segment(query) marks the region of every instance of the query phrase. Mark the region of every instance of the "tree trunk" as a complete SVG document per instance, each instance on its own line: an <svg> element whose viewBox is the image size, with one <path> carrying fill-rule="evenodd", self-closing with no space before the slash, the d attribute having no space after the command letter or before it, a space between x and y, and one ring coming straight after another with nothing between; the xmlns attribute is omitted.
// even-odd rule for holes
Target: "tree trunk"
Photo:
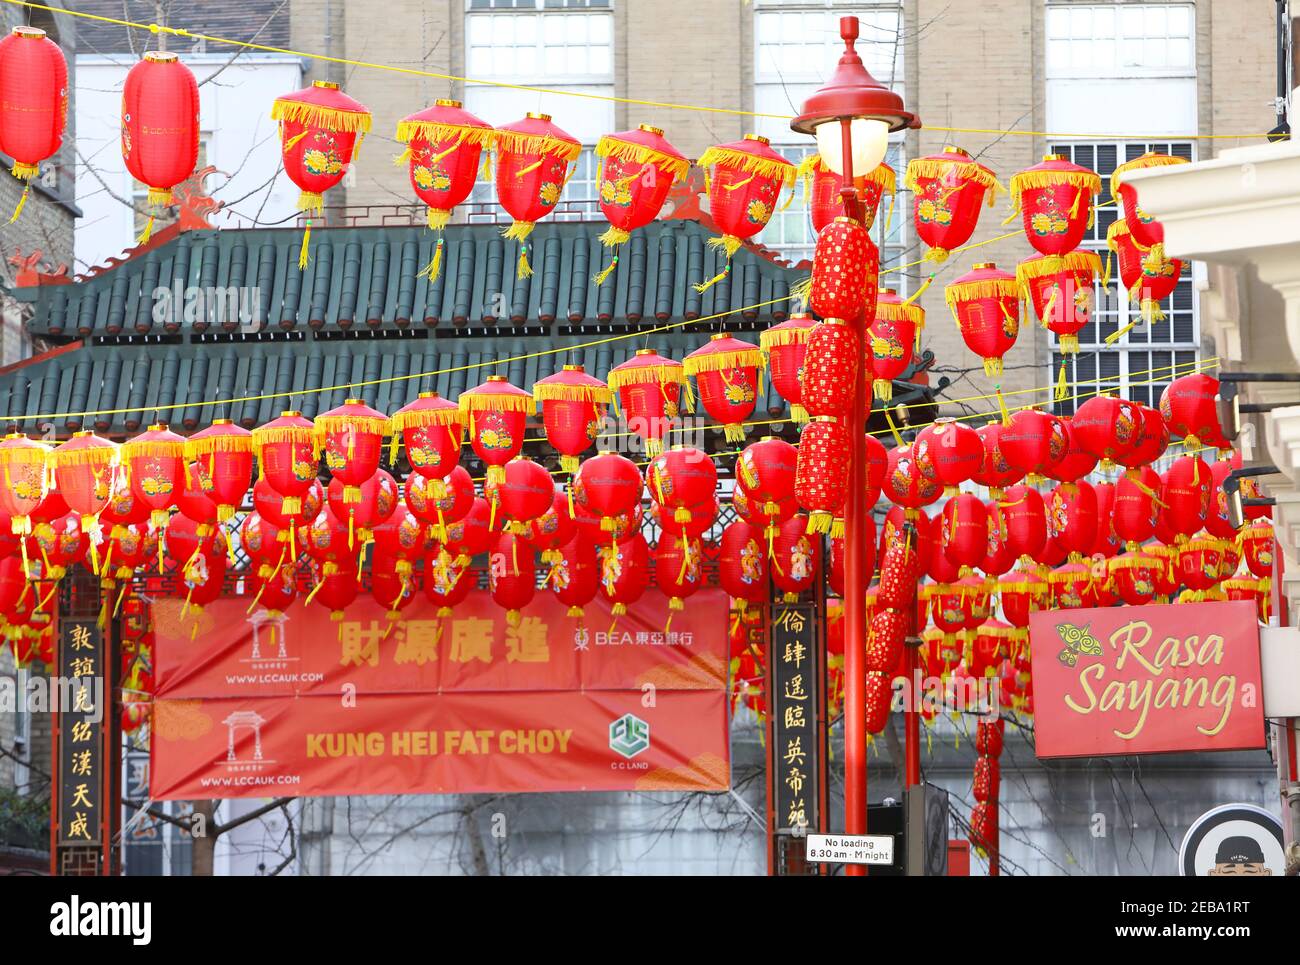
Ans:
<svg viewBox="0 0 1300 965"><path fill-rule="evenodd" d="M215 847L217 838L215 832L215 802L211 800L194 801L194 814L200 817L203 833L192 837L192 876L213 876Z"/></svg>

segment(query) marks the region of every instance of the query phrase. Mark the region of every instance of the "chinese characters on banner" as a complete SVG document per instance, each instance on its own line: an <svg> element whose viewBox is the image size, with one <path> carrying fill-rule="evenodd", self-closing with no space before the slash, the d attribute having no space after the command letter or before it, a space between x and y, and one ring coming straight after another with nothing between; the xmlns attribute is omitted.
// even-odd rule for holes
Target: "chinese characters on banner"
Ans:
<svg viewBox="0 0 1300 965"><path fill-rule="evenodd" d="M1258 625L1253 601L1039 611L1029 617L1035 701L1035 745L1039 758L1125 755L1167 752L1259 749L1265 746Z"/></svg>
<svg viewBox="0 0 1300 965"><path fill-rule="evenodd" d="M72 683L64 692L69 706L59 706L58 778L59 788L58 841L60 845L98 845L102 843L104 784L107 765L104 750L104 695L101 683L108 674L106 648L102 633L94 620L63 619L60 624L58 662L62 675Z"/></svg>
<svg viewBox="0 0 1300 965"><path fill-rule="evenodd" d="M537 596L513 627L485 591L475 591L446 618L421 595L394 620L375 602L359 598L336 624L324 608L296 606L281 614L247 610L247 599L221 600L203 609L195 638L192 612L182 615L180 601L154 600L156 694L151 739L151 789L154 800L242 796L598 790L725 790L730 783L726 698L727 600L720 590L701 591L665 632L667 607L651 593L616 620L607 605L590 604L585 620L575 620L551 594Z"/></svg>
<svg viewBox="0 0 1300 965"><path fill-rule="evenodd" d="M770 663L771 667L772 761L769 771L773 781L773 804L776 830L802 834L819 828L819 708L820 686L818 668L814 608L808 604L774 606Z"/></svg>

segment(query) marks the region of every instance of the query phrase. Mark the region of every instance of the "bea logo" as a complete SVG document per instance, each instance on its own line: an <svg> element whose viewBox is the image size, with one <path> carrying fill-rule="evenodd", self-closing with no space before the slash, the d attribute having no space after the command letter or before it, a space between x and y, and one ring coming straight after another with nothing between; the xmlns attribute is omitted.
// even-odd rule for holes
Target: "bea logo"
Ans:
<svg viewBox="0 0 1300 965"><path fill-rule="evenodd" d="M611 723L609 730L609 747L625 758L630 759L645 751L650 745L650 728L648 723L629 713Z"/></svg>

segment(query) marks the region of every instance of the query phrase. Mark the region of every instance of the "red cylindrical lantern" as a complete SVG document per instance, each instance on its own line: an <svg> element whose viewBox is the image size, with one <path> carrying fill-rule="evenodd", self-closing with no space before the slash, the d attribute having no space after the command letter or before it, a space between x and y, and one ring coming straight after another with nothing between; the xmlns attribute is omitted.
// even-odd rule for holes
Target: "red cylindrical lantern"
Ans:
<svg viewBox="0 0 1300 965"><path fill-rule="evenodd" d="M390 445L390 464L395 464L398 439L405 446L409 463L414 474L430 481L429 494L440 497L445 491L444 479L457 467L464 435L464 422L458 405L431 391L420 393L416 399L399 409L389 420L389 428L393 436Z"/></svg>
<svg viewBox="0 0 1300 965"><path fill-rule="evenodd" d="M1047 539L1046 505L1042 495L1036 490L1024 484L1010 487L998 505L1002 512L1004 538L1009 548L1018 558L1035 557L1042 549Z"/></svg>
<svg viewBox="0 0 1300 965"><path fill-rule="evenodd" d="M766 358L759 347L723 333L711 335L709 343L692 352L683 361L685 375L695 377L701 402L707 413L723 425L725 441L742 442L745 437L744 421L753 413L758 396L762 394L761 373L766 363Z"/></svg>
<svg viewBox="0 0 1300 965"><path fill-rule="evenodd" d="M499 203L513 219L502 237L519 241L517 278L530 277L533 272L527 257L527 240L538 221L554 209L573 170L568 166L577 160L581 152L581 143L553 123L549 114L529 113L525 118L499 128L495 137L496 160L495 183Z"/></svg>
<svg viewBox="0 0 1300 965"><path fill-rule="evenodd" d="M988 539L985 555L979 566L986 576L998 577L1010 570L1017 560L1017 556L1012 551L1003 534L1005 524L1002 512L996 499L985 503L988 520Z"/></svg>
<svg viewBox="0 0 1300 965"><path fill-rule="evenodd" d="M1163 245L1164 238L1163 225L1139 206L1136 188L1125 183L1126 176L1134 171L1189 163L1188 159L1155 152L1149 152L1117 166L1111 175L1110 187L1112 199L1122 203L1125 223L1134 240L1145 249Z"/></svg>
<svg viewBox="0 0 1300 965"><path fill-rule="evenodd" d="M1079 246L1092 219L1092 199L1100 193L1100 176L1095 172L1071 162L1062 155L1045 155L1041 162L1013 175L1010 184L1012 207L1020 211L1026 236L1030 243L1043 257L1056 258L1073 251Z"/></svg>
<svg viewBox="0 0 1300 965"><path fill-rule="evenodd" d="M240 505L250 485L253 460L253 443L251 433L226 419L215 419L211 426L195 434L185 444L186 457L198 479L199 488L217 505L217 522L224 523L230 520Z"/></svg>
<svg viewBox="0 0 1300 965"><path fill-rule="evenodd" d="M831 317L816 325L809 335L800 378L800 393L804 408L810 416L826 416L841 417L849 414L852 407L858 362L858 337L852 324L844 319Z"/></svg>
<svg viewBox="0 0 1300 965"><path fill-rule="evenodd" d="M1275 534L1271 523L1265 520L1255 520L1246 525L1241 531L1240 536L1242 555L1247 567L1253 575L1259 578L1271 578L1273 574L1275 555Z"/></svg>
<svg viewBox="0 0 1300 965"><path fill-rule="evenodd" d="M742 614L746 613L750 605L757 605L766 602L769 596L767 555L764 549L761 532L742 520L735 520L724 529L721 537L719 556L719 578L721 586L733 599Z"/></svg>
<svg viewBox="0 0 1300 965"><path fill-rule="evenodd" d="M395 140L408 146L398 161L407 160L411 186L418 198L428 206L427 226L438 235L430 261L423 273L431 283L439 277L444 245L443 230L449 221L454 208L468 198L478 175L482 150L491 147L496 132L491 126L463 108L461 101L440 98L430 107L406 117L398 123Z"/></svg>
<svg viewBox="0 0 1300 965"><path fill-rule="evenodd" d="M1003 427L999 436L999 449L1009 465L1025 473L1031 483L1042 482L1048 470L1066 457L1069 446L1068 433L1062 420L1037 408L1017 411Z"/></svg>
<svg viewBox="0 0 1300 965"><path fill-rule="evenodd" d="M646 471L646 484L654 501L664 510L672 510L666 515L674 524L689 524L698 508L706 508L713 503L717 480L717 468L712 458L697 448L686 446L674 446L670 450L655 457Z"/></svg>
<svg viewBox="0 0 1300 965"><path fill-rule="evenodd" d="M388 418L359 399L347 399L344 404L318 416L315 421L315 427L320 439L325 462L334 479L341 481L344 488L343 499L348 503L360 501L360 486L373 477L378 468L383 446L383 437L389 431Z"/></svg>
<svg viewBox="0 0 1300 965"><path fill-rule="evenodd" d="M1160 497L1160 501L1164 504L1160 511L1160 516L1175 536L1191 536L1204 525L1210 507L1212 476L1206 463L1197 456L1185 455L1175 460L1164 474Z"/></svg>
<svg viewBox="0 0 1300 965"><path fill-rule="evenodd" d="M618 392L619 400L628 429L643 440L646 456L654 457L663 451L662 438L680 414L683 386L686 392L686 411L693 411L691 391L682 363L661 356L649 348L637 350L634 357L614 367L608 374L608 383L611 390Z"/></svg>
<svg viewBox="0 0 1300 965"><path fill-rule="evenodd" d="M441 542L447 539L446 525L462 520L474 505L475 491L470 475L462 466L455 466L445 480L430 480L414 472L405 481L404 498L411 511L428 524L433 538ZM438 482L442 482L442 494L434 496L431 488Z"/></svg>
<svg viewBox="0 0 1300 965"><path fill-rule="evenodd" d="M939 482L945 486L947 495L955 495L957 487L973 477L982 467L985 453L983 443L977 431L958 419L940 418L920 431L913 447L919 458L925 458L934 468L935 475Z"/></svg>
<svg viewBox="0 0 1300 965"><path fill-rule="evenodd" d="M271 119L279 123L282 162L286 174L301 191L296 207L308 215L299 257L299 267L305 270L308 260L312 213L323 214L323 194L342 181L350 164L358 154L365 135L371 128L371 115L365 107L341 91L336 83L317 80L309 87L277 98L272 104Z"/></svg>
<svg viewBox="0 0 1300 965"><path fill-rule="evenodd" d="M1098 458L1082 446L1071 419L1067 418L1060 420L1067 436L1067 446L1065 455L1060 461L1045 469L1045 474L1048 478L1067 484L1073 483L1091 473L1097 465Z"/></svg>
<svg viewBox="0 0 1300 965"><path fill-rule="evenodd" d="M699 538L664 534L660 539L654 553L655 583L663 594L668 597L670 614L684 609L684 600L698 590L704 580L702 547Z"/></svg>
<svg viewBox="0 0 1300 965"><path fill-rule="evenodd" d="M924 445L913 444L897 447L889 451L889 464L883 487L883 493L889 500L909 511L909 517L919 508L935 502L943 494L943 488L938 479L933 465L930 461Z"/></svg>
<svg viewBox="0 0 1300 965"><path fill-rule="evenodd" d="M861 317L870 318L874 316L879 270L879 251L862 223L846 216L836 218L818 233L814 254L809 300L812 310L821 317L851 320Z"/></svg>
<svg viewBox="0 0 1300 965"><path fill-rule="evenodd" d="M1116 481L1113 514L1113 526L1117 537L1125 542L1128 549L1133 551L1153 535L1157 516L1157 502L1162 483L1158 474L1152 468L1144 466L1140 469L1129 470Z"/></svg>
<svg viewBox="0 0 1300 965"><path fill-rule="evenodd" d="M1020 325L1020 288L1014 276L997 268L995 262L977 264L945 288L945 298L967 347L983 359L984 373L991 378L1001 377L1004 369L1003 356L1015 345Z"/></svg>
<svg viewBox="0 0 1300 965"><path fill-rule="evenodd" d="M614 618L627 614L627 607L639 600L648 584L649 574L649 548L643 535L638 531L628 539L599 546L597 550L601 591L612 606Z"/></svg>
<svg viewBox="0 0 1300 965"><path fill-rule="evenodd" d="M596 147L596 154L602 161L597 181L600 209L611 226L599 237L603 246L616 249L609 265L595 276L594 282L600 286L616 268L618 261L617 248L628 240L631 232L647 225L658 216L674 183L685 178L691 163L667 141L662 129L643 123L637 129L601 136Z"/></svg>
<svg viewBox="0 0 1300 965"><path fill-rule="evenodd" d="M736 460L736 483L745 489L746 493L767 510L766 504L787 502L795 498L798 452L796 447L776 437L764 437L759 443L750 444Z"/></svg>
<svg viewBox="0 0 1300 965"><path fill-rule="evenodd" d="M124 81L121 114L121 150L127 168L134 178L149 188L147 203L151 207L173 204L172 189L192 175L197 164L200 130L198 85L193 73L170 51L147 51L139 62L130 69ZM154 220L151 214L140 242L148 241Z"/></svg>
<svg viewBox="0 0 1300 965"><path fill-rule="evenodd" d="M992 170L972 159L969 153L955 146L948 146L941 153L913 160L907 166L905 185L914 194L914 223L918 236L929 249L924 258L938 263L946 260L952 250L965 245L971 237L977 224L981 206L992 205L996 192L1002 188Z"/></svg>
<svg viewBox="0 0 1300 965"><path fill-rule="evenodd" d="M1090 568L1082 563L1067 562L1051 570L1047 575L1047 580L1051 589L1052 607L1062 609L1082 608L1090 591L1092 581Z"/></svg>
<svg viewBox="0 0 1300 965"><path fill-rule="evenodd" d="M556 490L552 477L542 466L530 459L519 455L504 466L504 477L499 484L485 484L485 493L491 502L498 504L507 521L506 529L517 536L526 536L531 522L550 510L555 500Z"/></svg>
<svg viewBox="0 0 1300 965"><path fill-rule="evenodd" d="M818 573L821 551L821 540L808 531L808 517L799 513L781 524L774 541L774 551L771 566L772 580L783 593L785 602L797 602L800 595L809 589Z"/></svg>
<svg viewBox="0 0 1300 965"><path fill-rule="evenodd" d="M424 558L426 547L426 533L424 524L404 506L399 506L392 516L376 525L373 530L374 550L376 554L393 563L394 572L409 577L413 574L415 561Z"/></svg>
<svg viewBox="0 0 1300 965"><path fill-rule="evenodd" d="M122 447L122 458L127 467L133 492L151 511L150 522L158 530L164 529L185 481L185 439L169 430L166 424L158 423L150 426L146 432L127 441Z"/></svg>
<svg viewBox="0 0 1300 965"><path fill-rule="evenodd" d="M38 175L40 162L55 155L61 148L65 129L69 93L67 63L61 48L39 28L19 24L14 27L9 36L0 39L0 151L13 159L10 174L25 183L22 197L10 221L16 221L30 190L30 182Z"/></svg>
<svg viewBox="0 0 1300 965"><path fill-rule="evenodd" d="M801 380L808 344L812 331L818 324L812 317L804 313L797 313L788 319L765 330L760 336L760 346L767 355L769 375L773 387L789 405L791 421L797 424L807 422L809 413L802 402ZM780 407L769 407L769 414L777 415Z"/></svg>
<svg viewBox="0 0 1300 965"><path fill-rule="evenodd" d="M1163 568L1163 562L1144 552L1131 550L1109 560L1107 564L1109 580L1113 590L1126 605L1139 606L1150 602L1156 594L1155 570Z"/></svg>
<svg viewBox="0 0 1300 965"><path fill-rule="evenodd" d="M722 236L709 239L708 246L721 249L727 261L717 275L695 287L702 292L729 274L731 259L745 240L752 237L765 227L776 210L778 198L784 188L792 187L796 173L796 167L771 148L767 138L751 134L741 140L708 148L697 163L705 171L711 218L722 232Z"/></svg>
<svg viewBox="0 0 1300 965"><path fill-rule="evenodd" d="M987 510L983 502L974 494L962 493L948 500L944 507L940 523L941 549L951 563L960 568L978 567L987 554L989 538L989 523Z"/></svg>
<svg viewBox="0 0 1300 965"><path fill-rule="evenodd" d="M464 601L477 584L478 573L470 566L457 566L444 554L440 560L433 557L426 558L424 574L424 587L426 598L437 608L436 617L443 618L451 616L455 607Z"/></svg>
<svg viewBox="0 0 1300 965"><path fill-rule="evenodd" d="M91 537L92 556L97 552L93 549L100 531L99 515L107 505L118 471L118 445L97 436L90 430L76 432L73 437L56 448L49 456L49 462L53 465L57 487L71 510L81 515L81 530Z"/></svg>
<svg viewBox="0 0 1300 965"><path fill-rule="evenodd" d="M802 430L798 447L795 486L795 495L799 505L810 512L809 531L816 533L829 532L834 518L840 515L847 491L849 462L851 457L851 443L847 428L831 416L816 416Z"/></svg>
<svg viewBox="0 0 1300 965"><path fill-rule="evenodd" d="M301 512L301 499L317 480L319 464L319 441L314 425L297 411L287 410L271 422L252 430L252 439L259 465L259 473L275 491L285 497L283 510L287 515Z"/></svg>
<svg viewBox="0 0 1300 965"><path fill-rule="evenodd" d="M31 532L32 516L45 498L47 490L47 461L51 453L46 447L29 439L21 433L9 433L0 443L0 470L3 474L3 484L0 488L0 512L12 518L11 528L15 535L22 536Z"/></svg>
<svg viewBox="0 0 1300 965"><path fill-rule="evenodd" d="M581 364L565 364L563 370L534 382L533 397L541 406L544 430L549 444L560 453L560 464L563 471L573 473L578 470L579 456L593 444L603 429L607 408L612 399L612 392L605 382L587 374Z"/></svg>
<svg viewBox="0 0 1300 965"><path fill-rule="evenodd" d="M1110 395L1098 395L1082 403L1070 420L1072 438L1087 452L1100 461L1103 470L1108 470L1128 456L1139 443L1143 429L1141 413L1138 404Z"/></svg>
<svg viewBox="0 0 1300 965"><path fill-rule="evenodd" d="M976 430L981 440L983 452L980 468L971 478L978 484L989 488L991 497L995 499L1002 498L1004 490L1024 478L1025 470L1011 466L1001 451L1000 440L1003 429L1002 423L995 420Z"/></svg>
<svg viewBox="0 0 1300 965"><path fill-rule="evenodd" d="M490 375L485 382L462 393L459 399L459 406L468 426L471 445L474 451L487 466L487 479L498 485L504 478L504 465L521 452L527 417L535 412L535 403L532 394L511 384L506 376Z"/></svg>
<svg viewBox="0 0 1300 965"><path fill-rule="evenodd" d="M560 603L568 607L567 616L583 618L585 606L593 600L599 589L600 566L597 557L595 544L580 534L559 549L559 558L553 561L546 580Z"/></svg>
<svg viewBox="0 0 1300 965"><path fill-rule="evenodd" d="M1095 540L1098 526L1096 492L1086 481L1060 485L1053 489L1047 501L1048 536L1054 537L1069 555L1071 562L1079 562L1084 554L1090 553Z"/></svg>
<svg viewBox="0 0 1300 965"><path fill-rule="evenodd" d="M1024 629L1028 627L1030 613L1042 607L1048 598L1049 587L1045 579L1031 571L1014 571L999 578L997 588L1001 603L1004 618L1015 627Z"/></svg>
<svg viewBox="0 0 1300 965"><path fill-rule="evenodd" d="M571 483L574 501L577 507L600 518L601 531L613 532L615 518L628 513L640 505L643 483L642 474L634 462L612 451L602 451L599 455L584 462Z"/></svg>
<svg viewBox="0 0 1300 965"><path fill-rule="evenodd" d="M874 397L883 401L892 400L892 381L902 375L911 366L914 347L919 344L920 333L925 324L925 312L918 304L901 299L892 289L880 289L873 318L868 319L866 334L870 348L869 364L873 380L872 387Z"/></svg>
<svg viewBox="0 0 1300 965"><path fill-rule="evenodd" d="M1094 292L1094 281L1101 273L1100 259L1094 251L1079 249L1060 255L1043 255L1020 262L1017 266L1017 279L1024 298L1032 303L1037 316L1046 328L1057 334L1061 354L1076 354L1079 349L1078 334L1090 321Z"/></svg>
<svg viewBox="0 0 1300 965"><path fill-rule="evenodd" d="M381 469L359 486L359 499L352 501L347 500L345 485L338 478L332 480L325 494L329 505L340 521L347 520L350 548L354 548L358 540L363 544L370 539L370 532L374 527L388 519L397 508L399 495L396 481L392 475Z"/></svg>

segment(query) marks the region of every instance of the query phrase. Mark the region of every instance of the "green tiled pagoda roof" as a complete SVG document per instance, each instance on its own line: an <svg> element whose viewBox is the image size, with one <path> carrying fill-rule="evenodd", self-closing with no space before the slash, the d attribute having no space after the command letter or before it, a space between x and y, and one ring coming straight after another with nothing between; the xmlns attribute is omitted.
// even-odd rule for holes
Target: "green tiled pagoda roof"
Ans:
<svg viewBox="0 0 1300 965"><path fill-rule="evenodd" d="M690 220L655 222L623 247L617 272L599 289L590 280L609 256L595 241L601 227L593 222L540 224L529 252L535 272L531 279L514 278L516 245L501 239L496 224L448 227L441 277L433 284L420 274L431 257L434 235L419 227L316 228L305 273L297 265L302 232L292 229L206 230L184 233L74 284L17 289L14 295L33 303L30 332L63 347L0 374L0 411L26 432L38 432L37 416L71 412L52 421L58 435L84 426L109 435L130 435L156 418L191 431L225 416L251 428L292 407L311 417L355 394L388 413L430 389L452 399L490 374L504 374L522 388L574 361L600 377L643 346L680 360L715 331L757 332L787 317L789 287L804 275L744 248L734 257L731 275L701 295L692 287L722 267L703 227ZM160 289L184 290L256 289L246 324L194 311L156 320ZM789 410L771 388L754 418L785 416ZM513 361L504 360L634 332L633 338ZM642 332L655 326L704 318L722 312L732 314L665 332Z"/></svg>

